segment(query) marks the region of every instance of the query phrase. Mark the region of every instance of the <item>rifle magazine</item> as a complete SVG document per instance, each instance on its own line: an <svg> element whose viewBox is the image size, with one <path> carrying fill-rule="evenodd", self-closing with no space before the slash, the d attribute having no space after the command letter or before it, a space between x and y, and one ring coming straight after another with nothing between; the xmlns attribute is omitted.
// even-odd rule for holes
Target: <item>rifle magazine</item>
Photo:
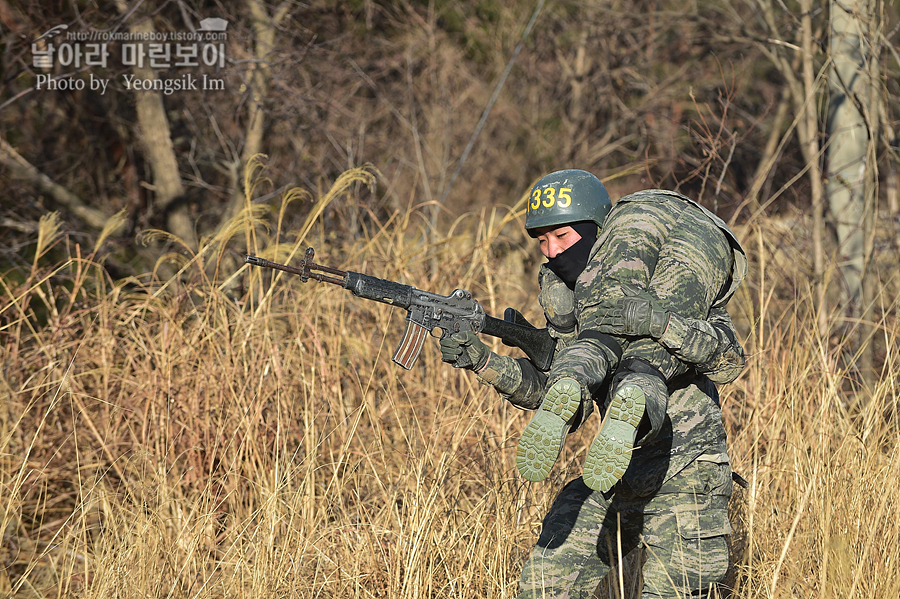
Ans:
<svg viewBox="0 0 900 599"><path fill-rule="evenodd" d="M425 327L408 319L405 333L393 356L392 360L397 364L406 370L410 370L414 364L423 346L428 331Z"/></svg>

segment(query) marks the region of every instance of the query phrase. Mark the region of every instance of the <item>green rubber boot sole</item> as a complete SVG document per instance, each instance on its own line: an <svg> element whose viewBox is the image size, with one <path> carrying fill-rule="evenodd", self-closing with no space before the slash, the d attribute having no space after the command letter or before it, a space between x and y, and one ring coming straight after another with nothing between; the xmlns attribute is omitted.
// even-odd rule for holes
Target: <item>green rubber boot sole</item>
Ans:
<svg viewBox="0 0 900 599"><path fill-rule="evenodd" d="M581 399L581 388L574 379L560 379L548 390L540 407L524 430L517 446L516 459L517 467L522 477L531 482L537 482L546 478L560 453L563 441L570 428L570 422L580 407Z"/></svg>
<svg viewBox="0 0 900 599"><path fill-rule="evenodd" d="M626 384L616 390L598 434L589 449L583 466L583 480L590 489L606 492L622 478L630 462L637 430L645 409L645 396L643 391L635 385Z"/></svg>

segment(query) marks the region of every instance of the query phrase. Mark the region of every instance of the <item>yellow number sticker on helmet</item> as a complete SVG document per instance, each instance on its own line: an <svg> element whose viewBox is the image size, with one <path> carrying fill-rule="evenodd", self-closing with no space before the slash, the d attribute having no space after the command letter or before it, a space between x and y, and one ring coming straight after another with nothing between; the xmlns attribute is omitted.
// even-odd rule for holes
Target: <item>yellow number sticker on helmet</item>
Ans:
<svg viewBox="0 0 900 599"><path fill-rule="evenodd" d="M567 187L561 188L557 191L555 187L550 186L543 189L533 189L531 201L529 204L529 210L538 210L542 206L545 208L552 208L555 204L561 208L565 208L571 205L572 199L571 195L572 189ZM540 198L543 194L543 200Z"/></svg>
<svg viewBox="0 0 900 599"><path fill-rule="evenodd" d="M553 206L555 202L555 196L556 190L552 187L545 188L543 193L544 197L542 204L544 207L549 208Z"/></svg>

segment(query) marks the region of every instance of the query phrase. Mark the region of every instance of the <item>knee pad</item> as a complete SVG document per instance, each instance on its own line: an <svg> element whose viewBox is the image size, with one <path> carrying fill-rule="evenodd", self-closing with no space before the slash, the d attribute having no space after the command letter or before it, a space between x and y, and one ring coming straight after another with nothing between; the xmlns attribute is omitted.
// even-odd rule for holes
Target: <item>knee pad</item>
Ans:
<svg viewBox="0 0 900 599"><path fill-rule="evenodd" d="M636 444L642 444L654 439L664 425L668 403L668 391L664 375L648 361L637 357L625 357L621 361L610 382L609 392L611 398L627 377L632 377L644 393L645 398L644 417L638 429Z"/></svg>
<svg viewBox="0 0 900 599"><path fill-rule="evenodd" d="M661 380L665 387L666 382L665 377L661 371L648 361L642 358L629 356L621 359L611 381L611 388L613 393L623 378L630 374L641 374L655 377Z"/></svg>

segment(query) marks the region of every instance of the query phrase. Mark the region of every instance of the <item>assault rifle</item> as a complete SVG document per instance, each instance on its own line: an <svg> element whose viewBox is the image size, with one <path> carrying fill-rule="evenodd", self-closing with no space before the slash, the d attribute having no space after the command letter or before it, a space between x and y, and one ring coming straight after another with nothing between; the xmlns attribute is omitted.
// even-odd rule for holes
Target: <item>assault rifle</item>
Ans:
<svg viewBox="0 0 900 599"><path fill-rule="evenodd" d="M500 338L505 344L520 348L541 371L549 370L556 342L547 330L534 327L514 308L506 308L503 321L487 315L480 303L473 299L470 292L458 288L446 296L420 290L414 287L350 271L345 271L313 263L314 248L308 247L299 267L288 266L250 255L245 255L245 264L279 270L300 276L302 283L310 279L342 286L355 296L384 303L407 310L405 333L393 356L393 361L405 369L411 369L421 350L427 332L442 338L457 332L473 331ZM472 365L464 351L457 363L461 367Z"/></svg>

